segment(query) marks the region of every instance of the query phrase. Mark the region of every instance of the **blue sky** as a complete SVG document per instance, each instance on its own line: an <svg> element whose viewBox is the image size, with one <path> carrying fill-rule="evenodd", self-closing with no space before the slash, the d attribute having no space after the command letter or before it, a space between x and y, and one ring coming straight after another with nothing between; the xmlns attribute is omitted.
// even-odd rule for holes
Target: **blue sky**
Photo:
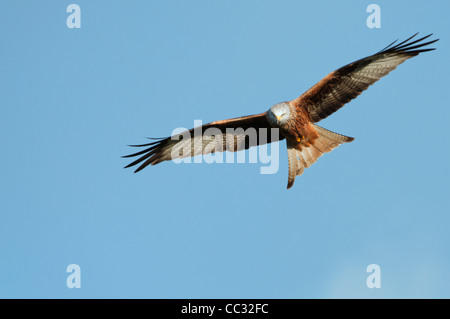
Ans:
<svg viewBox="0 0 450 319"><path fill-rule="evenodd" d="M81 9L81 29L69 29L66 25L68 1L13 1L3 4L0 13L0 35L3 43L0 62L0 139L2 154L0 176L0 298L439 298L450 298L449 166L448 101L450 34L448 1L341 1L193 1L76 1ZM259 175L260 164L175 164L168 161L136 173L122 167L130 162L119 157L133 151L126 145L144 143L147 136L168 136L176 127L192 127L195 120L210 121L263 112L277 102L294 99L332 70L382 49L395 39L404 39L417 32L435 34L437 50L409 60L320 125L357 139L322 157L286 191L287 169L286 143L280 143L280 170L274 175ZM381 29L369 29L366 24L368 4L377 3L381 9ZM381 289L369 289L366 285L368 264L381 266ZM68 264L78 264L81 269L81 289L66 287Z"/></svg>

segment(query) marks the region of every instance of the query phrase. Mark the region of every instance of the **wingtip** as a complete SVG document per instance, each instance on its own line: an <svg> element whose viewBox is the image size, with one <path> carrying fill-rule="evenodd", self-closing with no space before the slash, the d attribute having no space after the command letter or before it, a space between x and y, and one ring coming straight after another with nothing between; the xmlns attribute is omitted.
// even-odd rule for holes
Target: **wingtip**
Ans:
<svg viewBox="0 0 450 319"><path fill-rule="evenodd" d="M134 172L135 173L137 173L142 170L150 164L152 164L148 162L148 160L146 161L137 168Z"/></svg>
<svg viewBox="0 0 450 319"><path fill-rule="evenodd" d="M401 52L412 54L418 54L423 52L430 51L435 48L426 49L422 49L423 47L434 43L440 39L431 40L433 41L424 42L425 38L426 40L434 34L432 33L417 39L416 36L420 33L416 31L416 33L405 40L395 45L392 45L397 42L397 40L392 43L378 53Z"/></svg>

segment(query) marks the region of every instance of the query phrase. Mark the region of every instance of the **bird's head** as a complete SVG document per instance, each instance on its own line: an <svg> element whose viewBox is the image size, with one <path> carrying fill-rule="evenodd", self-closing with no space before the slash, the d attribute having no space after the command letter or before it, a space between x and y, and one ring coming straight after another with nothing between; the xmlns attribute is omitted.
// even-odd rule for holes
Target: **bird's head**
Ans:
<svg viewBox="0 0 450 319"><path fill-rule="evenodd" d="M269 121L272 125L277 126L279 126L285 123L290 117L290 108L288 102L283 102L276 104L271 107L268 112Z"/></svg>

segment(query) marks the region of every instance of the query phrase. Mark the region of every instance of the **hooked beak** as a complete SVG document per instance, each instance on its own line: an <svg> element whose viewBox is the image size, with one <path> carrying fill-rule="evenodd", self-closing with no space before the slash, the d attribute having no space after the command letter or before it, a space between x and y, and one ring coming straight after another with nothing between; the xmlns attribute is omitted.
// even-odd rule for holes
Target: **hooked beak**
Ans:
<svg viewBox="0 0 450 319"><path fill-rule="evenodd" d="M277 115L276 118L279 122L281 118L282 117Z"/></svg>

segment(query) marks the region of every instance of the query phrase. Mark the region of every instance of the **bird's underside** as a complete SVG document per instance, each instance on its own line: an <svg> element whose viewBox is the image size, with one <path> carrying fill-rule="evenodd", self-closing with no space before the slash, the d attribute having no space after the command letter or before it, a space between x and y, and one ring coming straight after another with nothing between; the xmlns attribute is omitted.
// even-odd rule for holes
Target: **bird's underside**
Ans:
<svg viewBox="0 0 450 319"><path fill-rule="evenodd" d="M325 129L315 124L330 115L355 98L370 86L406 60L423 52L434 50L434 48L423 48L439 40L425 41L430 35L414 40L415 35L395 45L396 40L384 49L375 54L351 63L332 72L296 99L274 105L268 111L259 114L212 122L168 138L158 139L150 143L132 146L146 148L138 152L123 157L141 156L125 168L140 164L135 172L139 171L149 165L154 165L164 161L224 151L234 152L255 146L286 139L289 163L288 188L292 187L296 176L301 175L305 169L317 161L322 154L329 152L343 143L351 142L353 138L338 134Z"/></svg>

